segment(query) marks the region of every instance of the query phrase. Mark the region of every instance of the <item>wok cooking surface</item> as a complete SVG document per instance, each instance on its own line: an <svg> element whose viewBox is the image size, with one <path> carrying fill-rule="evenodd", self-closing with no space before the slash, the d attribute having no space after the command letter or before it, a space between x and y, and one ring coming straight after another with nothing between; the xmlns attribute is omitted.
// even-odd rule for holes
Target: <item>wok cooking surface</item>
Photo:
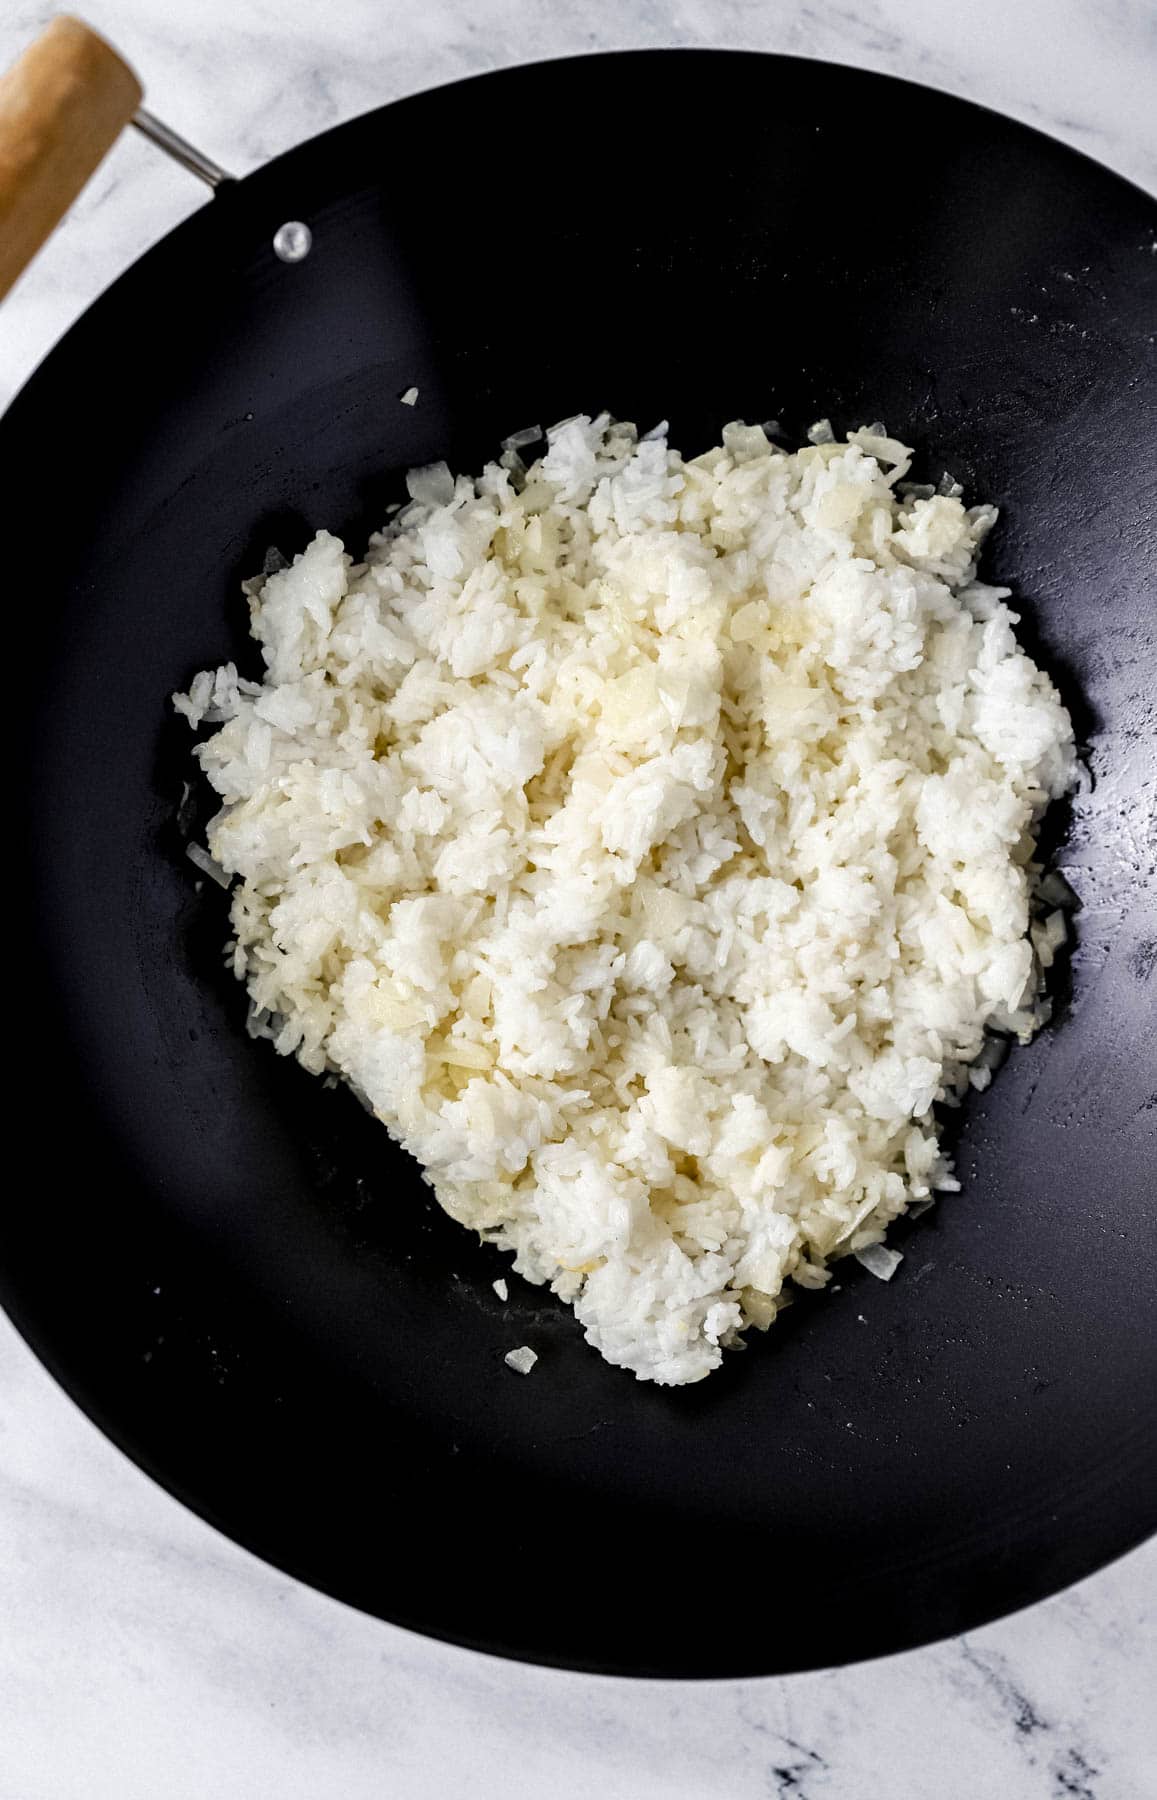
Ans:
<svg viewBox="0 0 1157 1800"><path fill-rule="evenodd" d="M35 1151L4 1213L0 1292L20 1329L100 1426L182 1501L273 1563L383 1618L500 1653L606 1671L687 1675L792 1671L907 1647L1038 1599L1133 1545L1155 1523L1154 1134L1152 791L1156 210L1139 192L1068 150L976 107L878 76L776 57L662 51L565 62L495 74L396 104L305 145L227 191L145 257L69 333L0 424L0 458L15 558L8 616L31 673L16 704L22 832L17 1015L31 1040L19 1084ZM214 660L257 666L237 582L326 525L357 551L416 462L476 471L510 430L604 406L696 454L733 418L778 418L795 441L822 414L841 432L878 418L921 450L917 479L950 472L1003 510L986 571L1016 589L1024 642L1061 686L1097 779L1070 858L1085 903L1069 998L1050 1027L968 1105L956 1153L964 1191L894 1237L907 1259L888 1287L851 1263L701 1386L664 1392L603 1364L560 1303L513 1278L506 1307L490 1290L507 1263L441 1214L410 1163L356 1104L246 1038L244 992L222 968L227 899L196 889L176 820L192 741L167 697ZM311 224L314 252L296 267L273 257L273 231L294 217ZM527 1380L503 1368L503 1352L527 1342L541 1359Z"/></svg>

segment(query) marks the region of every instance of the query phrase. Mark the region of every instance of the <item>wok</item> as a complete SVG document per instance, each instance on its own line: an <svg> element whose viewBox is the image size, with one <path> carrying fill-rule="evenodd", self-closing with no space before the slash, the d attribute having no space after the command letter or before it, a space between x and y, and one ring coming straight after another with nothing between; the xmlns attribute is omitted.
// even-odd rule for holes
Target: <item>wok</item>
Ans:
<svg viewBox="0 0 1157 1800"><path fill-rule="evenodd" d="M907 1648L1039 1599L1138 1543L1157 1515L1154 958L1154 489L1157 206L1129 184L1041 135L967 103L871 73L754 53L645 52L576 59L490 74L399 102L333 130L232 183L118 280L53 351L0 423L13 721L17 1180L3 1209L0 1294L19 1330L98 1425L177 1498L269 1562L383 1619L488 1651L593 1671L690 1676L788 1672ZM1053 1023L949 1124L964 1190L894 1236L907 1260L887 1287L851 1262L703 1385L661 1391L601 1362L561 1303L517 1281L504 1308L490 1288L506 1264L438 1211L414 1166L356 1104L245 1037L245 994L222 967L227 900L188 864L179 816L191 741L167 702L196 669L230 657L254 669L238 582L325 525L360 546L415 463L476 470L510 430L605 406L697 453L734 417L777 418L795 441L822 414L841 431L877 418L920 448L919 477L948 471L1003 510L987 569L1016 590L1023 639L1060 685L1088 751L1093 790L1049 828L1085 906ZM288 265L270 247L286 220L309 223L312 252ZM526 1342L541 1359L528 1380L503 1368L503 1352Z"/></svg>

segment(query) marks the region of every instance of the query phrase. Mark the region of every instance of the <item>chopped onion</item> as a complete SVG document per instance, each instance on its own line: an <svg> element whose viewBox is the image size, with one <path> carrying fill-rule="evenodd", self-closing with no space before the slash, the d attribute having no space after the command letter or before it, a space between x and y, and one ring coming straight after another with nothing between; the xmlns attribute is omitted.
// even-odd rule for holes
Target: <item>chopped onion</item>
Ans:
<svg viewBox="0 0 1157 1800"><path fill-rule="evenodd" d="M277 1014L256 1006L251 1003L247 1015L245 1028L248 1036L255 1040L272 1040L276 1038L283 1022Z"/></svg>
<svg viewBox="0 0 1157 1800"><path fill-rule="evenodd" d="M770 445L760 425L749 426L739 420L724 426L722 434L723 445L736 464L767 455Z"/></svg>
<svg viewBox="0 0 1157 1800"><path fill-rule="evenodd" d="M519 1374L525 1375L529 1373L538 1359L537 1354L528 1346L520 1346L507 1353L504 1358L506 1365Z"/></svg>
<svg viewBox="0 0 1157 1800"><path fill-rule="evenodd" d="M855 1259L873 1275L884 1282L890 1280L903 1259L902 1254L881 1244L875 1244L855 1252Z"/></svg>
<svg viewBox="0 0 1157 1800"><path fill-rule="evenodd" d="M493 1290L501 1302L506 1302L508 1299L508 1286L505 1280L500 1278L495 1280L492 1284Z"/></svg>
<svg viewBox="0 0 1157 1800"><path fill-rule="evenodd" d="M1084 759L1079 757L1076 764L1076 782L1074 793L1077 800L1083 799L1093 792L1096 784L1093 773L1089 765Z"/></svg>
<svg viewBox="0 0 1157 1800"><path fill-rule="evenodd" d="M1037 888L1037 895L1042 902L1053 907L1071 911L1079 910L1081 904L1080 899L1066 879L1058 870L1052 870L1042 877Z"/></svg>
<svg viewBox="0 0 1157 1800"><path fill-rule="evenodd" d="M193 843L186 846L186 854L191 862L221 887L226 890L230 887L232 878L201 846Z"/></svg>
<svg viewBox="0 0 1157 1800"><path fill-rule="evenodd" d="M443 460L409 471L406 477L407 490L413 500L439 506L448 504L454 497L454 480L447 464Z"/></svg>
<svg viewBox="0 0 1157 1800"><path fill-rule="evenodd" d="M1057 909L1047 914L1043 921L1035 922L1030 929L1031 942L1042 969L1048 969L1054 962L1057 950L1063 946L1068 936L1067 922L1063 913Z"/></svg>
<svg viewBox="0 0 1157 1800"><path fill-rule="evenodd" d="M543 438L544 434L540 425L523 428L510 434L502 440L502 448L507 451L520 449L536 442Z"/></svg>
<svg viewBox="0 0 1157 1800"><path fill-rule="evenodd" d="M419 394L419 389L416 385L408 388L399 396L401 404L411 407L416 404Z"/></svg>

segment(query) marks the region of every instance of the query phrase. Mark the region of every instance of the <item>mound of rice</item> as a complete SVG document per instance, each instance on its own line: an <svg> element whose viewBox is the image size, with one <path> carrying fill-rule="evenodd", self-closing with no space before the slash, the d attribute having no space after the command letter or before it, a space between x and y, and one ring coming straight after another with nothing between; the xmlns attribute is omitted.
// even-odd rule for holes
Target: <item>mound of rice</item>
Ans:
<svg viewBox="0 0 1157 1800"><path fill-rule="evenodd" d="M233 889L231 963L252 997L251 1028L313 1071L342 1075L416 1159L448 1213L512 1253L516 1270L572 1303L591 1343L610 1361L663 1384L703 1378L748 1324L767 1326L795 1283L823 1285L826 1259L878 1245L888 1222L937 1186L952 1186L930 1108L988 1079L987 1027L1031 1035L1042 968L1065 933L1055 915L1031 928L1033 824L1074 777L1071 723L1050 682L1017 646L1005 591L975 581L976 550L996 514L949 491L898 490L910 453L876 427L835 443L824 426L794 455L741 423L694 461L604 416L561 423L529 471L513 447L474 482L437 465L409 476L411 500L356 564L325 531L289 567L247 586L265 679L241 680L231 666L199 675L176 706L216 728L196 752L223 804L207 838Z"/></svg>

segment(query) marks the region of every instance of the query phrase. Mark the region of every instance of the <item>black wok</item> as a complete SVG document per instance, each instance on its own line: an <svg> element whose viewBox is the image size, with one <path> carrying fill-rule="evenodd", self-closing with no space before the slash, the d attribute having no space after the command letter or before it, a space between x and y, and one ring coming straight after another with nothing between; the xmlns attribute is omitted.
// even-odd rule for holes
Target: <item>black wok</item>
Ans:
<svg viewBox="0 0 1157 1800"><path fill-rule="evenodd" d="M382 1618L494 1652L593 1670L680 1675L784 1672L892 1651L973 1626L1070 1583L1139 1541L1157 1518L1154 906L1157 206L1122 180L1039 135L965 103L864 72L752 54L654 52L569 61L495 74L405 101L332 131L229 187L120 279L56 348L0 424L15 745L17 951L9 1016L17 1027L16 1181L3 1208L0 1293L19 1329L97 1423L173 1494L270 1562ZM662 1392L602 1363L562 1306L518 1283L505 1309L490 1290L501 1260L438 1212L410 1163L356 1104L244 1036L244 992L222 970L225 896L196 890L176 820L190 741L166 700L199 667L230 656L252 667L237 582L325 524L359 545L415 462L476 469L511 429L604 406L697 452L733 417L778 418L792 437L823 413L841 430L877 418L921 448L923 475L950 472L1003 509L988 567L1018 591L1026 639L1068 699L1096 781L1062 859L1086 903L1056 1021L968 1106L956 1150L964 1191L897 1235L907 1261L888 1287L851 1264L704 1385ZM315 247L297 267L276 260L270 239L285 219L308 221ZM542 1359L525 1381L502 1368L503 1352L525 1341Z"/></svg>

